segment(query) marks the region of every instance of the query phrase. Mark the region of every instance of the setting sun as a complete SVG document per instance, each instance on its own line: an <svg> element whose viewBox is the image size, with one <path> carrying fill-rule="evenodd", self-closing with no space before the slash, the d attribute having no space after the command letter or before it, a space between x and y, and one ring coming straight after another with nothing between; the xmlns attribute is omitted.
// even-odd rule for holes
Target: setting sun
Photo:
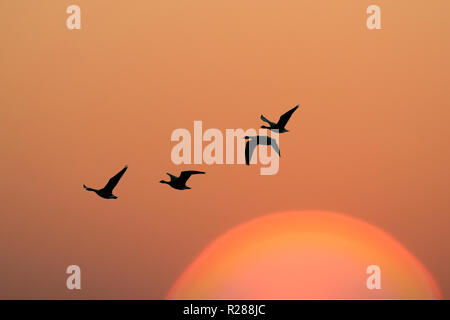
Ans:
<svg viewBox="0 0 450 320"><path fill-rule="evenodd" d="M381 230L357 219L336 213L317 211L278 213L255 219L231 230L208 246L187 269L169 292L168 299L432 299L441 298L440 292L435 282L423 265L396 240ZM366 284L369 276L367 268L372 265L379 266L381 288L369 290Z"/></svg>

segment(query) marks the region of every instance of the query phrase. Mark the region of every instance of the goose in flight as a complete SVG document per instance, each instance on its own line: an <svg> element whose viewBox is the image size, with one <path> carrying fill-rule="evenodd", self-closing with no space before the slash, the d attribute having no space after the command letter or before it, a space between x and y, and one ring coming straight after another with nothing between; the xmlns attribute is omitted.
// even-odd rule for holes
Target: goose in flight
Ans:
<svg viewBox="0 0 450 320"><path fill-rule="evenodd" d="M268 126L261 126L261 128L269 129L272 130L276 130L280 133L288 132L288 131L285 127L292 115L296 110L299 106L298 105L285 113L280 117L277 123L272 122L266 118L262 115L261 116L261 120L268 123L270 125Z"/></svg>
<svg viewBox="0 0 450 320"><path fill-rule="evenodd" d="M186 182L187 182L191 175L200 174L205 174L205 172L199 171L190 170L188 171L182 171L179 177L173 175L169 173L166 174L170 176L170 181L168 181L160 180L160 183L165 183L169 185L173 188L179 190L191 189L192 188L186 186Z"/></svg>
<svg viewBox="0 0 450 320"><path fill-rule="evenodd" d="M100 189L96 189L90 188L85 185L82 186L88 191L92 191L96 193L99 196L106 199L117 199L117 196L113 195L112 192L125 172L129 166L125 166L124 168L108 181L104 188Z"/></svg>
<svg viewBox="0 0 450 320"><path fill-rule="evenodd" d="M266 136L245 136L244 139L248 140L245 147L245 155L246 165L249 165L254 151L258 144L272 146L273 149L277 152L280 157L280 152L279 147L275 139L271 139L270 137Z"/></svg>

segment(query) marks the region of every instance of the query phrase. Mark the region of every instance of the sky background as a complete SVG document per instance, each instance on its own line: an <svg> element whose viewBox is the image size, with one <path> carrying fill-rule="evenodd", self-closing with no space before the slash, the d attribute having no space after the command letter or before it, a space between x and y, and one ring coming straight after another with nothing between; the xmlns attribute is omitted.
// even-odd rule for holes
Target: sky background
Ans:
<svg viewBox="0 0 450 320"><path fill-rule="evenodd" d="M373 224L395 237L425 265L435 278L446 298L450 298L450 148L450 92L447 87L450 82L450 2L446 0L423 1L396 0L284 1L253 0L49 1L1 0L0 5L0 133L1 149L0 298L122 298L163 299L175 281L202 249L226 231L255 217L282 210L320 209L341 212ZM258 166L230 165L174 165L170 160L172 130L179 128L193 129L193 120L203 120L203 128L259 128L261 113L273 120L297 104L301 104L280 140L280 171L274 176L260 176ZM187 169L208 171L206 175L193 177L188 183L193 189L181 193L157 182L169 173ZM114 192L120 199L105 200L83 190L82 185L100 187L126 164L130 167ZM82 273L82 291L68 291L65 285L67 265L80 265ZM366 8L373 3L381 7L382 31L366 29ZM66 9L71 3L81 6L82 30L66 29Z"/></svg>

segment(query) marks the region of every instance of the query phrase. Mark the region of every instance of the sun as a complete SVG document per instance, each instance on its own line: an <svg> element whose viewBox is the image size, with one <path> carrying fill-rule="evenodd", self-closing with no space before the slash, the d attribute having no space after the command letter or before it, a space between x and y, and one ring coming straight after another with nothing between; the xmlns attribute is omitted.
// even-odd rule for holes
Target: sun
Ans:
<svg viewBox="0 0 450 320"><path fill-rule="evenodd" d="M185 271L173 286L167 296L168 299L441 299L441 293L435 281L419 260L390 235L371 225L359 220L342 214L320 211L296 211L271 214L240 225L221 236L206 248ZM380 289L368 289L366 280L372 275L367 273L367 268L372 265L379 266Z"/></svg>

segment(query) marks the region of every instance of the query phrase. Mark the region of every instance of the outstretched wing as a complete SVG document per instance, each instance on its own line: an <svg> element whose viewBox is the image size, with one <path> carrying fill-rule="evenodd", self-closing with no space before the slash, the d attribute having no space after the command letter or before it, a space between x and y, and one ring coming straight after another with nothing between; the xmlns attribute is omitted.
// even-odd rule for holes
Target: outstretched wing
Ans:
<svg viewBox="0 0 450 320"><path fill-rule="evenodd" d="M177 179L177 177L169 173L166 173L170 178L171 181L173 181Z"/></svg>
<svg viewBox="0 0 450 320"><path fill-rule="evenodd" d="M114 189L125 172L127 170L128 166L125 166L122 170L109 180L108 182L103 189L106 192L112 193L113 189Z"/></svg>
<svg viewBox="0 0 450 320"><path fill-rule="evenodd" d="M262 117L260 117L262 121L266 122L272 127L276 125L274 122L272 122L266 118L262 115L260 116Z"/></svg>
<svg viewBox="0 0 450 320"><path fill-rule="evenodd" d="M278 125L283 128L284 128L294 112L296 111L299 106L297 104L297 106L285 113L279 118Z"/></svg>
<svg viewBox="0 0 450 320"><path fill-rule="evenodd" d="M245 147L245 155L246 165L250 165L251 158L255 148L257 147L257 143L256 140L248 140Z"/></svg>
<svg viewBox="0 0 450 320"><path fill-rule="evenodd" d="M188 179L189 179L191 175L200 174L205 174L205 172L192 170L187 170L189 171L182 171L178 179L180 182L185 183L186 183Z"/></svg>
<svg viewBox="0 0 450 320"><path fill-rule="evenodd" d="M274 150L278 153L279 156L281 156L280 154L280 150L278 145L275 139L270 138L269 137L270 141L269 140L270 144Z"/></svg>

